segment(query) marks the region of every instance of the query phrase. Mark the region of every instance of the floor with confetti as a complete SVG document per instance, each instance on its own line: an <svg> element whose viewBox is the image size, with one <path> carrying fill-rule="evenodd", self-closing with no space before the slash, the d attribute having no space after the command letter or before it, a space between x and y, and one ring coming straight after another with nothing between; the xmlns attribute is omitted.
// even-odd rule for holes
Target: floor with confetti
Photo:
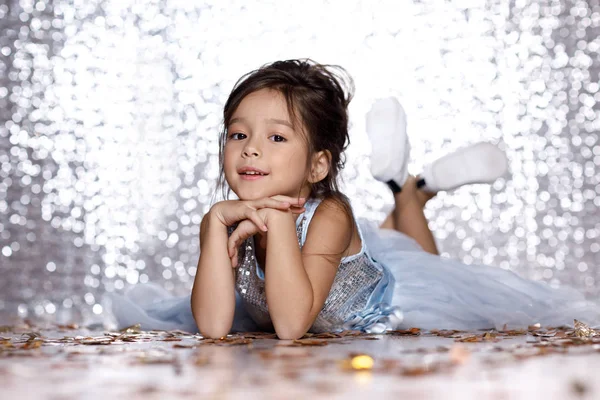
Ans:
<svg viewBox="0 0 600 400"><path fill-rule="evenodd" d="M532 326L522 331L486 331L474 332L442 331L422 332L417 329L391 332L385 335L369 335L349 332L308 335L298 340L278 340L269 333L248 333L215 340L180 331L140 331L138 325L114 332L68 325L36 326L25 321L0 327L0 399L74 399L137 398L152 399L185 398L222 399L293 399L370 398L376 396L423 399L531 399L592 399L600 396L600 385L595 376L600 364L600 338L593 329L576 321L574 329Z"/></svg>

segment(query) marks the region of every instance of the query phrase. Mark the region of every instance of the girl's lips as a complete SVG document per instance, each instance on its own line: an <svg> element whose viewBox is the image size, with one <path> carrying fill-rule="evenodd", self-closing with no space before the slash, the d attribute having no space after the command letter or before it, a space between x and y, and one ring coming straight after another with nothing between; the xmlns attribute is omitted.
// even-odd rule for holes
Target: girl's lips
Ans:
<svg viewBox="0 0 600 400"><path fill-rule="evenodd" d="M240 174L241 179L244 180L257 180L261 178L263 178L267 175L260 175L258 174L254 175Z"/></svg>

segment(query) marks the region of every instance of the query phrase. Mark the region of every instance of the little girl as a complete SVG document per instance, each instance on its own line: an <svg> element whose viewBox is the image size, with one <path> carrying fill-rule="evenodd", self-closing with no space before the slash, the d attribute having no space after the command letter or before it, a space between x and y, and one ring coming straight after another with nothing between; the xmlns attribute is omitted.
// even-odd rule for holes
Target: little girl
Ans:
<svg viewBox="0 0 600 400"><path fill-rule="evenodd" d="M483 144L468 147L427 166L419 179L408 175L406 167L409 153L404 113L398 101L388 99L377 102L367 116L367 130L372 142L371 170L376 179L386 182L394 193L395 207L380 229L355 219L348 199L338 190L338 176L343 164L343 153L349 141L347 107L352 95L343 88L338 69L303 60L274 62L244 76L236 85L224 106L224 128L220 140L221 175L219 183L226 193L231 189L239 199L216 202L202 220L200 235L201 252L191 297L174 298L155 285L137 285L125 297L112 295L113 309L120 326L141 323L143 329L170 329L199 330L205 337L221 337L232 331L274 330L281 339L299 338L307 332L353 330L372 332L419 327L423 329L482 329L524 326L536 323L553 326L573 323L573 317L592 323L600 321L599 308L572 289L553 289L542 283L523 279L509 271L487 266L474 266L440 258L423 212L423 205L439 190L449 190L468 183L491 182L506 171L506 158L495 146Z"/></svg>

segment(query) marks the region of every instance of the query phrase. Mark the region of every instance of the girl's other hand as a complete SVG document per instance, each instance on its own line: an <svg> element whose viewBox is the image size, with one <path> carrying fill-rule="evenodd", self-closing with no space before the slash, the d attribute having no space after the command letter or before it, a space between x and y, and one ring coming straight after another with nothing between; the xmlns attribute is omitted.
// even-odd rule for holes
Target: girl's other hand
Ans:
<svg viewBox="0 0 600 400"><path fill-rule="evenodd" d="M305 211L304 206L305 202L305 198L297 198L286 196L280 195L276 195L269 198L279 201L285 202L290 204L290 211L295 215L299 215Z"/></svg>
<svg viewBox="0 0 600 400"><path fill-rule="evenodd" d="M228 251L228 255L231 261L232 268L236 267L238 263L238 249L241 244L248 238L256 234L262 232L255 223L250 220L242 220L238 225L229 237L227 245Z"/></svg>
<svg viewBox="0 0 600 400"><path fill-rule="evenodd" d="M259 234L261 237L261 245L266 245L267 236L267 232L260 230L258 225L251 220L246 219L240 222L234 231L233 231L228 240L228 254L231 260L232 266L234 269L237 265L238 261L238 249L245 240L252 236ZM305 211L304 207L299 205L289 207L289 211L295 216L301 214ZM267 218L268 210L262 209L257 212L262 221L263 224L267 224ZM286 199L286 196L273 196L281 200Z"/></svg>
<svg viewBox="0 0 600 400"><path fill-rule="evenodd" d="M211 208L210 213L214 215L222 224L229 227L240 221L246 220L250 220L262 231L267 231L267 226L259 216L257 211L264 208L271 208L284 211L289 211L292 207L297 210L302 209L305 199L299 199L286 196L275 196L256 200L231 200L218 202Z"/></svg>

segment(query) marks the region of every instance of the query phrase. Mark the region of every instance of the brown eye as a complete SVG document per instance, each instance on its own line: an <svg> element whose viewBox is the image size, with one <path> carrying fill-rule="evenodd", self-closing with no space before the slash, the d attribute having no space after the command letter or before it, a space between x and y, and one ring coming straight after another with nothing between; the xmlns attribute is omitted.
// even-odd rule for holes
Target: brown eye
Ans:
<svg viewBox="0 0 600 400"><path fill-rule="evenodd" d="M279 135L273 135L270 137L273 141L278 142L285 142L286 140L283 136Z"/></svg>
<svg viewBox="0 0 600 400"><path fill-rule="evenodd" d="M238 140L245 139L246 137L246 135L242 133L231 133L228 138L234 140Z"/></svg>

